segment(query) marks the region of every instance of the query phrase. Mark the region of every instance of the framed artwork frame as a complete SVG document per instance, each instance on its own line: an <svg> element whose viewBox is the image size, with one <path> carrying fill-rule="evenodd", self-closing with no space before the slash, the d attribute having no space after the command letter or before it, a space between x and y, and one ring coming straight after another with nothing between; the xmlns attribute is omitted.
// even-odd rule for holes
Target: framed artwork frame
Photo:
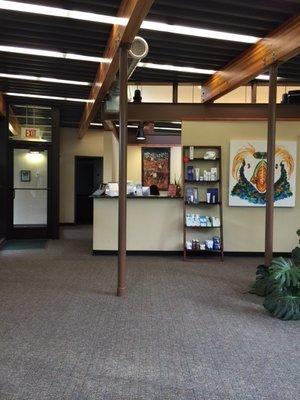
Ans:
<svg viewBox="0 0 300 400"><path fill-rule="evenodd" d="M158 189L167 191L170 183L170 147L142 147L142 185L145 186L157 185Z"/></svg>
<svg viewBox="0 0 300 400"><path fill-rule="evenodd" d="M263 207L266 203L266 183L267 160L267 142L259 140L231 140L230 145L229 194L229 206L256 207ZM297 144L295 141L277 141L275 150L274 207L294 207L296 198L296 180L297 152L296 154Z"/></svg>
<svg viewBox="0 0 300 400"><path fill-rule="evenodd" d="M30 182L31 180L31 171L29 170L20 170L20 178L21 182Z"/></svg>

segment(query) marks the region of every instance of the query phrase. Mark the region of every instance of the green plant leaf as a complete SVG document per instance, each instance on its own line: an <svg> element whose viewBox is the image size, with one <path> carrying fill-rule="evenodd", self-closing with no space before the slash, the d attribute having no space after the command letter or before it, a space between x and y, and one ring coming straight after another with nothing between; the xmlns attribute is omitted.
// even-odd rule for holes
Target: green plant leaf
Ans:
<svg viewBox="0 0 300 400"><path fill-rule="evenodd" d="M292 286L297 286L300 281L300 266L295 264L295 263L292 259L288 259L280 257L273 260L271 265L269 269L269 274L270 278L277 281L281 289L288 288Z"/></svg>
<svg viewBox="0 0 300 400"><path fill-rule="evenodd" d="M263 304L264 306L274 317L285 320L300 320L300 293L299 290L297 294L292 294L288 292L284 292L268 295L265 300Z"/></svg>
<svg viewBox="0 0 300 400"><path fill-rule="evenodd" d="M252 285L249 292L256 295L265 297L267 295L271 293L276 292L281 290L280 287L279 283L271 277L270 278L269 269L264 265L260 265L257 267L256 274L256 281Z"/></svg>

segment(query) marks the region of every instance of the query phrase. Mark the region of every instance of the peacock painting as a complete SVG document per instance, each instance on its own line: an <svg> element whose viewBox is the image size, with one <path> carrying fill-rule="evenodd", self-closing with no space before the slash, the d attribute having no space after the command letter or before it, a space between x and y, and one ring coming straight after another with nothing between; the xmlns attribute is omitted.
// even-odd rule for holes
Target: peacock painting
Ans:
<svg viewBox="0 0 300 400"><path fill-rule="evenodd" d="M267 161L266 142L256 141L250 143L239 141L231 141L231 161L230 180L229 205L244 206L264 206L266 203L267 177ZM295 202L295 176L296 142L281 142L276 144L274 197L275 205L280 206L294 206Z"/></svg>

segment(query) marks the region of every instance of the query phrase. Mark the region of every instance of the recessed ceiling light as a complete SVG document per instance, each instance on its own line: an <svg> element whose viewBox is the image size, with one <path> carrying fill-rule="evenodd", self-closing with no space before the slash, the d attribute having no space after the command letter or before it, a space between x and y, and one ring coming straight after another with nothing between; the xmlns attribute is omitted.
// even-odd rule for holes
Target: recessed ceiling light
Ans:
<svg viewBox="0 0 300 400"><path fill-rule="evenodd" d="M11 46L6 46L0 45L0 51L3 52L22 54L32 55L37 56L43 56L47 57L60 58L77 60L94 62L98 63L100 62L105 63L109 63L110 61L109 59L100 57L87 56L83 55L53 51L37 49Z"/></svg>
<svg viewBox="0 0 300 400"><path fill-rule="evenodd" d="M69 80L52 78L42 77L33 76L27 75L18 75L12 74L0 73L0 78L16 79L21 80L39 81L44 82L55 83L66 84L84 86L90 86L91 84L92 83L81 81Z"/></svg>
<svg viewBox="0 0 300 400"><path fill-rule="evenodd" d="M108 24L116 24L125 26L129 20L126 18L116 17L112 16L104 15L99 14L66 9L39 5L35 4L3 0L0 0L0 9L4 9L6 10L37 14L58 17L74 19L94 22Z"/></svg>
<svg viewBox="0 0 300 400"><path fill-rule="evenodd" d="M260 38L248 35L244 35L225 32L205 29L191 27L178 25L172 25L164 23L157 22L151 21L142 21L141 29L151 30L170 33L177 34L192 36L222 40L238 42L245 43L256 43Z"/></svg>
<svg viewBox="0 0 300 400"><path fill-rule="evenodd" d="M29 94L10 92L6 92L5 94L9 96L25 97L30 98L34 98L45 99L54 100L67 101L76 102L93 103L94 101L95 100L85 99L73 98L56 96L40 95L33 94Z"/></svg>

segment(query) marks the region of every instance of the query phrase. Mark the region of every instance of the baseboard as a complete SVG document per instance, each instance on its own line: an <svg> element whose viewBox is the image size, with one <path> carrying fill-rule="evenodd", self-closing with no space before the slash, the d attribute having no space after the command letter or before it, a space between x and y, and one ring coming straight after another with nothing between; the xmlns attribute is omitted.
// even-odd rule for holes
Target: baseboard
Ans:
<svg viewBox="0 0 300 400"><path fill-rule="evenodd" d="M178 256L182 255L182 251L158 251L154 250L154 251L149 250L143 251L145 250L128 250L125 254L132 256L132 255L137 256ZM91 254L95 256L102 255L117 255L119 251L115 250L93 250Z"/></svg>
<svg viewBox="0 0 300 400"><path fill-rule="evenodd" d="M224 251L224 255L226 256L243 257L263 257L265 256L265 252L249 252L243 251L245 252ZM291 252L274 252L273 255L275 257L281 257L279 256L285 257L289 257L291 256Z"/></svg>
<svg viewBox="0 0 300 400"><path fill-rule="evenodd" d="M78 225L74 222L71 222L67 223L59 223L60 226L73 226Z"/></svg>
<svg viewBox="0 0 300 400"><path fill-rule="evenodd" d="M161 251L139 250L128 250L126 254L128 255L147 256L182 256L184 252L180 251ZM265 253L263 252L241 252L225 251L223 256L240 257L264 257ZM117 255L119 251L115 250L93 250L91 254L95 256L102 255ZM288 252L275 252L273 257L290 257L292 253Z"/></svg>

